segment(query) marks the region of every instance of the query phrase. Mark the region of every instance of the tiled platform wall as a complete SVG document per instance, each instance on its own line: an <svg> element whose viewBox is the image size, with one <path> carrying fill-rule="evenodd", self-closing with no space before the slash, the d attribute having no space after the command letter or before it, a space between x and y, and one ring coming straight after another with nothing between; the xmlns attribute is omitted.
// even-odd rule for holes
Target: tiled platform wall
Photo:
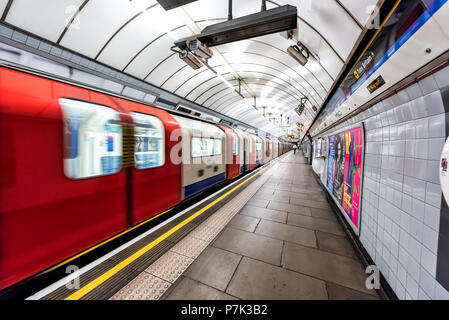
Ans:
<svg viewBox="0 0 449 320"><path fill-rule="evenodd" d="M326 133L338 132L363 122L365 126L365 159L360 240L395 292L399 299L449 299L449 292L436 280L437 258L439 252L440 210L443 199L439 181L439 161L442 149L447 136L449 111L449 66L405 89ZM449 243L443 245L444 250L449 247Z"/></svg>

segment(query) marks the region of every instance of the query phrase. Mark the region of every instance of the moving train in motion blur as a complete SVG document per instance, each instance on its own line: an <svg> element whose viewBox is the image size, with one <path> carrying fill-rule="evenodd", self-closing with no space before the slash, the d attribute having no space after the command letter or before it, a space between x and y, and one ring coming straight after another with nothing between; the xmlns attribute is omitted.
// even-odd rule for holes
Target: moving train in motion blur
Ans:
<svg viewBox="0 0 449 320"><path fill-rule="evenodd" d="M3 289L52 266L164 211L213 187L235 178L291 150L290 144L273 137L259 136L248 131L147 105L39 74L35 74L9 66L0 66L0 230L0 289Z"/></svg>

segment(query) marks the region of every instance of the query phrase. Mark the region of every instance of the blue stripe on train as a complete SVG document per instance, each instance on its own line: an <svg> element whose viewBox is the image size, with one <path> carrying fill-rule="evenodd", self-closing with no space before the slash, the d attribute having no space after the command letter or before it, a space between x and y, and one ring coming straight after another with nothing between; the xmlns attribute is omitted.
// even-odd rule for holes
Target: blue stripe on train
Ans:
<svg viewBox="0 0 449 320"><path fill-rule="evenodd" d="M187 186L184 189L185 193L185 198L188 198L194 195L206 190L215 185L225 180L225 178L226 180L225 173L223 173L212 177L198 182Z"/></svg>

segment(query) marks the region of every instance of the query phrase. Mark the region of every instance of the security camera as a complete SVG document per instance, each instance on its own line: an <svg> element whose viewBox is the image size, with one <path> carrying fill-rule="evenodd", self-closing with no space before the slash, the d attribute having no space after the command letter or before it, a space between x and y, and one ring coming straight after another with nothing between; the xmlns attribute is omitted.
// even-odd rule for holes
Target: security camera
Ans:
<svg viewBox="0 0 449 320"><path fill-rule="evenodd" d="M309 52L306 47L299 42L297 43L299 44L291 46L287 49L287 53L299 63L303 66L307 64L309 56L310 56Z"/></svg>
<svg viewBox="0 0 449 320"><path fill-rule="evenodd" d="M179 57L188 65L195 70L201 68L202 65L200 61L189 51L182 51L180 52L179 53Z"/></svg>
<svg viewBox="0 0 449 320"><path fill-rule="evenodd" d="M202 43L197 39L194 39L188 42L189 50L195 54L195 55L200 57L204 59L209 59L211 58L213 54L211 50L204 44Z"/></svg>

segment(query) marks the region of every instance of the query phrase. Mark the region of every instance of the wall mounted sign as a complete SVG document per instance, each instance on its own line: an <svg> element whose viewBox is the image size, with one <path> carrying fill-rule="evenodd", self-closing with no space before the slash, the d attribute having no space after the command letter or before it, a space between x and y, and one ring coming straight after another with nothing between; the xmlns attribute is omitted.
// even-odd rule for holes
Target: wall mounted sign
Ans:
<svg viewBox="0 0 449 320"><path fill-rule="evenodd" d="M371 94L373 93L381 87L386 83L382 76L381 75L378 77L371 83L369 85L367 88L368 90Z"/></svg>

